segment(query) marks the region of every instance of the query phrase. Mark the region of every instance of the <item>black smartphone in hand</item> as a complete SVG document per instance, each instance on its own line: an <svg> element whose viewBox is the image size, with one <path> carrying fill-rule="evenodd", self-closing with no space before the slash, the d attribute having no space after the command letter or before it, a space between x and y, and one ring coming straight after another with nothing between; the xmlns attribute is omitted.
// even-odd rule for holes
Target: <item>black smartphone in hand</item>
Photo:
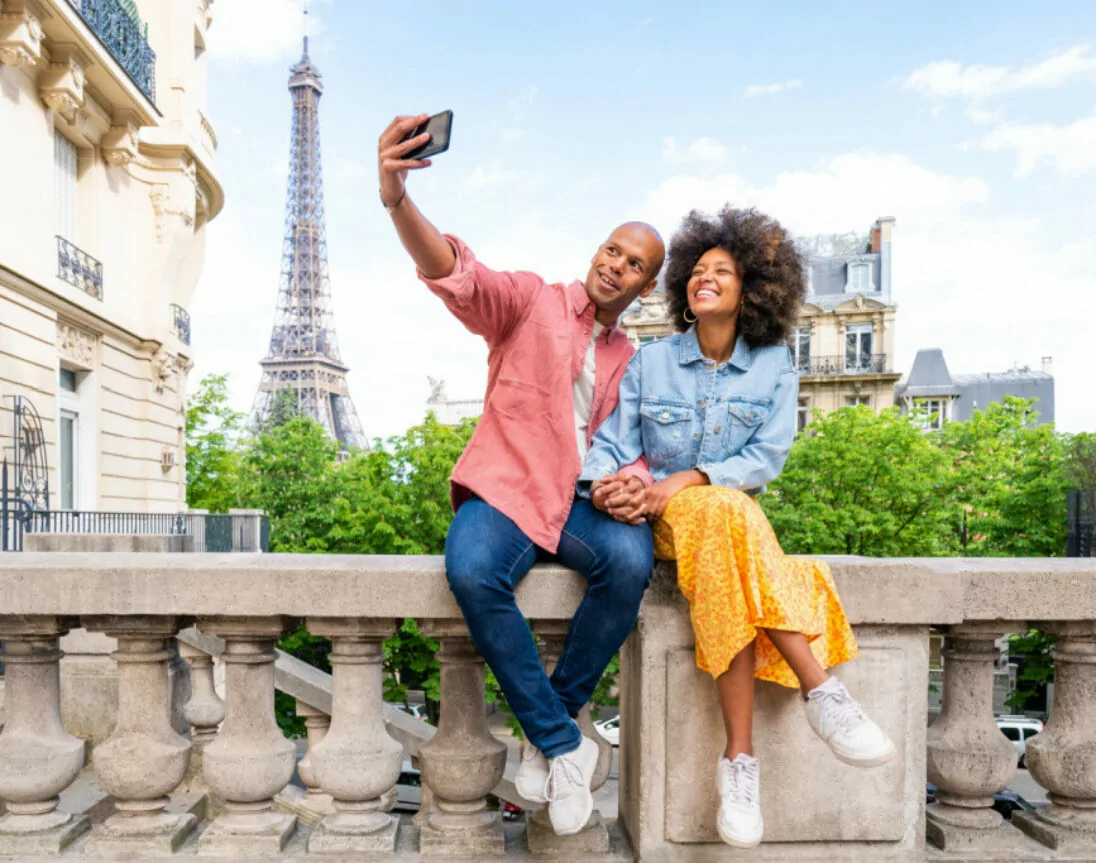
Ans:
<svg viewBox="0 0 1096 863"><path fill-rule="evenodd" d="M430 139L422 145L405 154L400 158L407 159L425 159L446 151L449 147L453 114L452 110L447 110L434 115L407 134L402 140L406 141L416 137L426 132L430 134Z"/></svg>

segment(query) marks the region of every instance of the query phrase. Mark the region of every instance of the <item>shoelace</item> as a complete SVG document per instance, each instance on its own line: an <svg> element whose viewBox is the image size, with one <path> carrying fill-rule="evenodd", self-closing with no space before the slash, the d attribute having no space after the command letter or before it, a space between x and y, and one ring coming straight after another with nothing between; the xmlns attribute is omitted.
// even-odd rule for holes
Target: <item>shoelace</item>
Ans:
<svg viewBox="0 0 1096 863"><path fill-rule="evenodd" d="M572 759L565 755L551 759L549 773L545 783L544 794L545 799L550 803L557 799L561 784L566 789L566 783L577 786L582 784L583 776L581 769Z"/></svg>
<svg viewBox="0 0 1096 863"><path fill-rule="evenodd" d="M820 706L828 717L832 718L842 731L849 732L853 730L854 726L865 720L866 716L858 703L846 691L842 690L837 692L826 692L816 696L821 702Z"/></svg>
<svg viewBox="0 0 1096 863"><path fill-rule="evenodd" d="M737 803L742 802L751 807L756 804L759 784L759 765L756 761L746 762L736 760L729 762L729 789L732 800Z"/></svg>

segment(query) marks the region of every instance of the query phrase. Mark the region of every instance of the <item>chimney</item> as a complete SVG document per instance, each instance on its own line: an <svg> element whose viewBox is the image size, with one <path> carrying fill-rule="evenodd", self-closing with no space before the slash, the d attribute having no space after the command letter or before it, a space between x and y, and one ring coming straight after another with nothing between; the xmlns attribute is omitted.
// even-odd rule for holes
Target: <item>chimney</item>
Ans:
<svg viewBox="0 0 1096 863"><path fill-rule="evenodd" d="M870 252L877 253L881 251L881 230L878 222L876 222L871 229L870 238Z"/></svg>
<svg viewBox="0 0 1096 863"><path fill-rule="evenodd" d="M1048 375L1053 375L1053 360L1051 356L1045 356L1041 358L1042 372Z"/></svg>

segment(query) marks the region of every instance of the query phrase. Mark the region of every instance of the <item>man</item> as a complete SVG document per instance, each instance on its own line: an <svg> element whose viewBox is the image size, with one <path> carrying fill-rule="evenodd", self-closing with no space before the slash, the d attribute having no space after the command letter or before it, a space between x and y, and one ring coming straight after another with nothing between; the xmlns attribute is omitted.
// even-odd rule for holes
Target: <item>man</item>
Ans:
<svg viewBox="0 0 1096 863"><path fill-rule="evenodd" d="M634 349L614 322L635 299L652 292L666 252L659 234L647 224L629 223L616 228L595 254L585 281L550 285L530 272L495 272L482 265L460 239L441 234L406 195L407 171L425 168L431 161L404 158L406 153L429 140L427 134L402 141L427 115L395 118L378 140L380 196L424 283L468 329L486 339L489 369L483 417L450 478L455 517L446 539L446 574L478 650L494 672L527 737L516 785L525 799L548 803L551 823L560 836L581 831L593 811L589 785L597 760L597 744L583 736L573 720L591 695L604 670L631 630L653 565L652 538L643 517L643 492L651 480L643 463L632 464L600 486L591 500L576 499L575 484L591 437L617 404L619 383ZM555 559L583 575L588 583L551 681L544 672L532 637L514 598L514 588L538 559Z"/></svg>

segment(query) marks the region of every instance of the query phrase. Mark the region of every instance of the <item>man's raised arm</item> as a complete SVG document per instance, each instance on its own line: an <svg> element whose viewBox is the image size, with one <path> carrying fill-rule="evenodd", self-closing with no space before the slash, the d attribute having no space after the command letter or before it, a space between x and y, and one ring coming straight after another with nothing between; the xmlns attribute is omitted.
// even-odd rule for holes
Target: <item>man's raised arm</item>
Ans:
<svg viewBox="0 0 1096 863"><path fill-rule="evenodd" d="M430 166L431 160L406 159L405 154L427 142L430 136L426 132L405 142L401 140L414 128L428 119L428 115L415 116L399 116L392 121L379 138L378 147L379 176L381 201L389 211L403 245L425 277L431 279L443 278L451 274L456 264L456 256L451 246L441 233L418 209L406 194L406 179L409 170L417 170Z"/></svg>

